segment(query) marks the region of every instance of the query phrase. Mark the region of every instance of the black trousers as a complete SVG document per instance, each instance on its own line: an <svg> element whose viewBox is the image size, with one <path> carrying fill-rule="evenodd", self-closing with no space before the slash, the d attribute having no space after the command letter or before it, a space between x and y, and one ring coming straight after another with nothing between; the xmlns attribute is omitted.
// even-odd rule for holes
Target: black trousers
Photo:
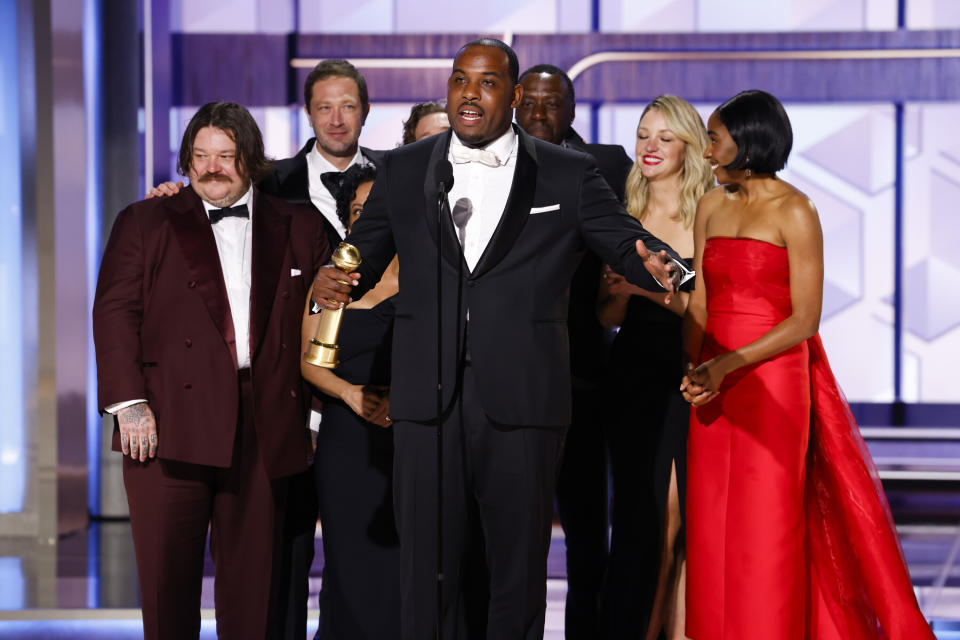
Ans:
<svg viewBox="0 0 960 640"><path fill-rule="evenodd" d="M534 640L543 638L546 600L546 562L551 534L555 477L561 434L559 429L505 426L491 422L483 411L470 366L466 366L457 405L443 426L443 639L476 638L477 630L486 627L486 639ZM394 499L402 556L401 626L403 640L429 640L435 638L436 604L437 495L436 426L403 421L395 423ZM474 608L469 595L484 590L472 558L477 539L482 539L489 580L489 599L485 623L470 619Z"/></svg>
<svg viewBox="0 0 960 640"><path fill-rule="evenodd" d="M277 607L280 612L278 636L286 640L303 640L306 625L309 593L309 575L315 552L315 537L318 514L318 501L313 468L290 477L287 507L284 516L284 527L278 559L280 566L277 593L278 602Z"/></svg>
<svg viewBox="0 0 960 640"><path fill-rule="evenodd" d="M603 415L603 395L599 389L575 389L573 393L573 420L565 436L556 491L557 509L565 537L568 588L565 609L565 637L569 640L593 640L600 637L602 628L600 618L601 600L608 557L608 518L607 449Z"/></svg>

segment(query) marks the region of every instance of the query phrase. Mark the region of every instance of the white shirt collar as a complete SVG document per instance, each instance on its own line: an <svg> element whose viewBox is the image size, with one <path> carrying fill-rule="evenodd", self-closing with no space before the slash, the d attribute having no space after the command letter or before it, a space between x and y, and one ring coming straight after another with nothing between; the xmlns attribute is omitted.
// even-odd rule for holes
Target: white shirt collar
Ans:
<svg viewBox="0 0 960 640"><path fill-rule="evenodd" d="M307 154L307 161L311 168L318 176L323 173L332 172L340 172L341 170L336 167L319 152L316 142ZM347 166L343 169L344 171L351 166L358 164L366 165L367 163L358 145L356 153Z"/></svg>
<svg viewBox="0 0 960 640"><path fill-rule="evenodd" d="M516 149L518 137L512 126L501 136L487 144L483 149L494 153L500 161L502 167L510 157L516 155ZM451 145L465 146L454 131L451 130Z"/></svg>
<svg viewBox="0 0 960 640"><path fill-rule="evenodd" d="M243 205L248 205L248 210L252 220L252 207L251 203L253 186L251 185L243 196L231 205L231 207ZM209 212L214 209L219 209L221 208L206 201L201 198L205 211L209 217Z"/></svg>

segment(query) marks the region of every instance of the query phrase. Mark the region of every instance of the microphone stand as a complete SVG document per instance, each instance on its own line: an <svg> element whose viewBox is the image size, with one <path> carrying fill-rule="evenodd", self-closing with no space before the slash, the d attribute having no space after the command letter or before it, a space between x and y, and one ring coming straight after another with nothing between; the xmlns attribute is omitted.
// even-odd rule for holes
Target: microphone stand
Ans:
<svg viewBox="0 0 960 640"><path fill-rule="evenodd" d="M437 257L436 270L437 338L437 359L436 363L437 373L436 408L437 415L436 448L437 489L436 524L437 543L436 550L436 640L443 640L443 584L444 580L443 567L443 439L442 431L443 425L442 344L442 250L443 243L442 226L442 218L444 214L444 204L447 199L449 186L444 181L440 181L437 205Z"/></svg>

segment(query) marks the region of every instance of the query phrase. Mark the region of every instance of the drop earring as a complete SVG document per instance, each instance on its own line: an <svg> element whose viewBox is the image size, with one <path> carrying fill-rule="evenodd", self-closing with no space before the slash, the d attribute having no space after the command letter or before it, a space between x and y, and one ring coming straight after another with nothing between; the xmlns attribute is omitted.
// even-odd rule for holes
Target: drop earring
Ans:
<svg viewBox="0 0 960 640"><path fill-rule="evenodd" d="M746 179L750 179L752 175L752 171L749 167L749 155L747 155L745 159L745 175Z"/></svg>

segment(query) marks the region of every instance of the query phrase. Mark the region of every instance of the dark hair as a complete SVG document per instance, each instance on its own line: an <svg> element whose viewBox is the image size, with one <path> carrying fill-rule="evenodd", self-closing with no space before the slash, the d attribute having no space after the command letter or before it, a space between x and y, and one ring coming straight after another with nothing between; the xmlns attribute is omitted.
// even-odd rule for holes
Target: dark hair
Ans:
<svg viewBox="0 0 960 640"><path fill-rule="evenodd" d="M377 172L376 167L372 165L353 165L339 176L340 186L336 199L336 214L346 228L349 224L350 208L359 186L364 183L375 180Z"/></svg>
<svg viewBox="0 0 960 640"><path fill-rule="evenodd" d="M520 76L520 83L527 75L534 74L543 74L560 76L566 86L569 100L571 104L575 103L575 92L573 83L567 73L558 67L548 64L539 64L525 70Z"/></svg>
<svg viewBox="0 0 960 640"><path fill-rule="evenodd" d="M317 64L307 77L304 86L304 99L306 107L309 113L313 87L316 83L329 77L341 77L353 80L358 88L359 97L364 113L369 109L369 96L366 82L364 76L358 71L356 67L346 60L342 59L328 59Z"/></svg>
<svg viewBox="0 0 960 640"><path fill-rule="evenodd" d="M271 162L265 157L263 141L259 127L247 109L241 105L231 102L220 101L205 104L195 113L187 126L182 139L178 160L178 172L184 176L188 176L191 168L194 141L199 131L208 126L220 129L229 135L236 145L235 166L239 174L248 177L252 182L256 182L271 170Z"/></svg>
<svg viewBox="0 0 960 640"><path fill-rule="evenodd" d="M716 113L727 129L738 148L737 157L725 169L732 170L749 169L756 173L775 173L785 166L792 147L792 128L787 115L781 103L771 94L758 90L749 90L739 93L725 102L716 109Z"/></svg>
<svg viewBox="0 0 960 640"><path fill-rule="evenodd" d="M515 86L519 81L519 64L517 56L514 50L507 44L497 39L491 38L480 38L469 42L464 45L458 50L457 55L467 48L476 46L493 47L500 49L505 53L508 59L508 63L510 79Z"/></svg>
<svg viewBox="0 0 960 640"><path fill-rule="evenodd" d="M445 113L446 111L444 104L436 101L415 104L411 109L409 117L403 124L403 133L402 144L405 145L416 141L415 132L417 125L422 118L433 113Z"/></svg>

